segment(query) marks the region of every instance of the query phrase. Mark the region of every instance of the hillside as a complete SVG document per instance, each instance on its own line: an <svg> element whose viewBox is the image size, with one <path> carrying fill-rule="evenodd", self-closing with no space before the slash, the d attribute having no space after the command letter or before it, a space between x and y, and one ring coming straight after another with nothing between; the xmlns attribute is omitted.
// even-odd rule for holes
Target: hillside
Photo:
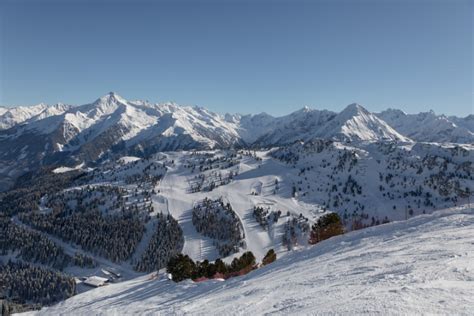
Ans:
<svg viewBox="0 0 474 316"><path fill-rule="evenodd" d="M374 228L393 221L416 218L447 208L452 209L469 204L469 197L474 190L473 147L468 145L402 144L386 142L351 144L327 140L315 139L267 150L215 150L164 152L145 158L127 156L105 161L93 168L82 165L72 168L62 166L21 177L14 189L0 195L0 230L6 234L0 235L0 279L8 286L2 290L9 304L20 303L11 310L31 309L50 305L73 295L91 291L85 282L90 277L106 278L111 283L139 282L148 273L163 269L172 258L181 252L196 261L221 259L228 264L250 250L260 262L269 249L274 249L281 262L308 247L311 226L323 215L338 213L347 231L369 232ZM64 288L36 286L52 272L68 286ZM30 284L34 291L24 291L23 282Z"/></svg>
<svg viewBox="0 0 474 316"><path fill-rule="evenodd" d="M147 276L93 290L76 296L54 306L29 314L42 315L61 314L65 315L108 314L134 313L145 314L258 314L270 313L285 314L291 313L320 314L446 314L469 315L474 302L474 271L472 263L474 259L473 248L474 210L465 208L453 208L414 218L406 222L396 222L351 233L325 241L313 247L289 254L266 267L257 270L243 277L234 278L224 282L214 281L199 283L188 281L176 284L166 279L164 275L152 280Z"/></svg>

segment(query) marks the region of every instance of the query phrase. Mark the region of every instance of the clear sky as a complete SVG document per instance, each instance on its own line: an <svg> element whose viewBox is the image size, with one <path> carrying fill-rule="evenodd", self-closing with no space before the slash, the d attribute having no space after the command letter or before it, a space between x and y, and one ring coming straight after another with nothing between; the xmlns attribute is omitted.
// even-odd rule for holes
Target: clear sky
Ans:
<svg viewBox="0 0 474 316"><path fill-rule="evenodd" d="M74 104L88 103L113 90L128 99L146 99L154 102L174 101L180 104L204 106L216 112L256 113L263 111L276 115L286 114L304 106L340 110L350 103L357 102L374 112L394 106L411 113L433 109L437 113L463 115L474 114L473 101L473 0L396 0L269 1L265 0L241 1L224 0L158 1L0 0L0 104L5 106L63 102Z"/></svg>

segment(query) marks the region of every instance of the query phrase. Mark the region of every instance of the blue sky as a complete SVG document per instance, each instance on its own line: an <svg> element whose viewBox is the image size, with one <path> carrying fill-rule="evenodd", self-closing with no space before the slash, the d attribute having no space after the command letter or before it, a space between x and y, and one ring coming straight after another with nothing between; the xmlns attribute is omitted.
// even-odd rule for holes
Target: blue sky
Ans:
<svg viewBox="0 0 474 316"><path fill-rule="evenodd" d="M244 1L223 0L219 1L105 1L50 1L0 0L0 105L9 105L62 102L76 104L88 103L113 90L128 99L147 99L151 101L174 101L180 104L204 106L216 112L256 113L263 111L276 115L286 114L305 106L340 110L350 103L357 102L374 111L396 106L410 113L432 110L438 113L465 115L473 113L473 1L455 0L448 1L404 0L268 1L264 0Z"/></svg>

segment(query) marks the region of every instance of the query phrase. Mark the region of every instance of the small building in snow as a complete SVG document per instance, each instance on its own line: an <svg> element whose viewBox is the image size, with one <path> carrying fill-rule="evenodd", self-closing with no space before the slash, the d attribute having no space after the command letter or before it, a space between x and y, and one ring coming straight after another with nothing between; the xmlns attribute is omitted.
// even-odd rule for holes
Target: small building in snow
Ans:
<svg viewBox="0 0 474 316"><path fill-rule="evenodd" d="M101 277L97 276L90 276L92 277L88 277L83 283L90 286L95 287L97 287L104 286L109 280L106 278Z"/></svg>

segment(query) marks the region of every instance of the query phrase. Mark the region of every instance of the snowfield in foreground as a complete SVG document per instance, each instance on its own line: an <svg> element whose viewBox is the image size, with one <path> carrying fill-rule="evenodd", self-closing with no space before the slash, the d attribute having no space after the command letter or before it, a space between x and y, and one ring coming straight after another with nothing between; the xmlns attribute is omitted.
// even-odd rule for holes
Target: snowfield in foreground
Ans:
<svg viewBox="0 0 474 316"><path fill-rule="evenodd" d="M290 253L269 266L256 270L243 277L234 278L224 282L213 281L198 283L187 281L176 284L168 280L161 274L157 280L148 275L118 284L113 284L77 295L57 305L30 313L44 315L72 314L76 315L105 314L119 315L128 314L232 314L250 315L270 313L285 314L409 314L472 314L474 302L474 209L454 208L416 217L409 220L373 227L330 239L310 248Z"/></svg>

